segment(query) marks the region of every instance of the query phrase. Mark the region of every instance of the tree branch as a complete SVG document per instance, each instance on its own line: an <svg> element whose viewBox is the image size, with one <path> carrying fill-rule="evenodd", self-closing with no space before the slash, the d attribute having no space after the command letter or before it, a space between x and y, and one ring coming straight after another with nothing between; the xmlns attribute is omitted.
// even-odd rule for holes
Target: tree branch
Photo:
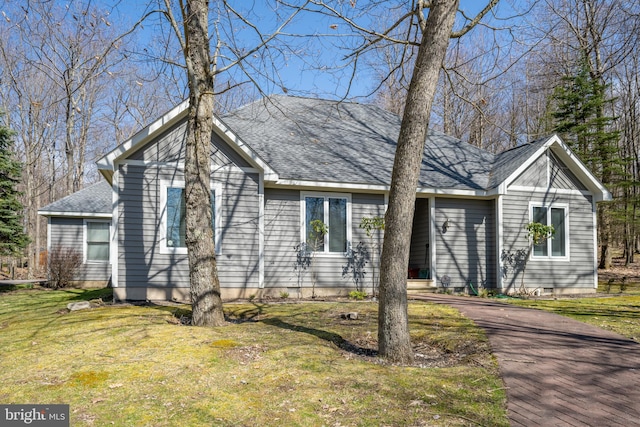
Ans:
<svg viewBox="0 0 640 427"><path fill-rule="evenodd" d="M485 7L482 11L479 12L474 19L463 28L458 31L452 32L450 38L459 38L467 33L477 25L480 21L500 0L491 0Z"/></svg>

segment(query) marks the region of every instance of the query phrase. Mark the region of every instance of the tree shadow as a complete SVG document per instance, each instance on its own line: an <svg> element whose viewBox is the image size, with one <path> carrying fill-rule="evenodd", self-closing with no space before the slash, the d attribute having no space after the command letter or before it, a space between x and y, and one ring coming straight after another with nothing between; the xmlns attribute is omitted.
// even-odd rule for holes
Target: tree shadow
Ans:
<svg viewBox="0 0 640 427"><path fill-rule="evenodd" d="M71 292L67 290L61 289L59 290L64 290L66 292L76 294L67 300L71 301L89 301L98 299L102 299L104 301L111 301L113 298L113 293L112 288L108 287L109 288L82 289L81 293Z"/></svg>
<svg viewBox="0 0 640 427"><path fill-rule="evenodd" d="M18 286L13 284L7 284L9 285L4 284L0 284L0 294L4 293L8 293L14 291L18 289Z"/></svg>
<svg viewBox="0 0 640 427"><path fill-rule="evenodd" d="M323 330L292 324L284 321L278 318L270 318L268 319L261 320L262 323L296 332L300 332L309 334L333 344L337 347L344 351L358 356L371 357L377 357L379 351L358 346L346 340L341 336L335 333Z"/></svg>

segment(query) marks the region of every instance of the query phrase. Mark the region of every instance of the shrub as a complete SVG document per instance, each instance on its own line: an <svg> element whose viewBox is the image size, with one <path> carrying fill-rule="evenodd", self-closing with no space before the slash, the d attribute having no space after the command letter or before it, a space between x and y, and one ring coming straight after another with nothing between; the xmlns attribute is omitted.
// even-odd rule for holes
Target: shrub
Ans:
<svg viewBox="0 0 640 427"><path fill-rule="evenodd" d="M78 269L82 263L82 256L80 252L74 248L70 247L54 246L49 253L47 268L48 280L47 286L54 289L62 288L68 286L73 279Z"/></svg>
<svg viewBox="0 0 640 427"><path fill-rule="evenodd" d="M367 296L366 292L362 291L354 290L350 292L349 293L349 298L351 299L358 300L362 300Z"/></svg>

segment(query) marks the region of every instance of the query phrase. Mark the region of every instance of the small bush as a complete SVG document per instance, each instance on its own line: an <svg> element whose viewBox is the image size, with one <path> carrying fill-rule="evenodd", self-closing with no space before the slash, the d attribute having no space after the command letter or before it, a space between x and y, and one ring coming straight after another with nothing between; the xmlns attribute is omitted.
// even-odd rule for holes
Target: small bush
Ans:
<svg viewBox="0 0 640 427"><path fill-rule="evenodd" d="M280 297L281 299L285 299L289 298L289 293L287 292L280 292Z"/></svg>
<svg viewBox="0 0 640 427"><path fill-rule="evenodd" d="M349 297L350 299L359 300L365 300L363 299L367 296L366 292L362 291L354 290L349 292Z"/></svg>
<svg viewBox="0 0 640 427"><path fill-rule="evenodd" d="M63 288L69 285L75 276L78 269L82 263L82 256L80 252L74 248L70 247L54 246L49 253L47 268L48 280L46 286L54 289Z"/></svg>

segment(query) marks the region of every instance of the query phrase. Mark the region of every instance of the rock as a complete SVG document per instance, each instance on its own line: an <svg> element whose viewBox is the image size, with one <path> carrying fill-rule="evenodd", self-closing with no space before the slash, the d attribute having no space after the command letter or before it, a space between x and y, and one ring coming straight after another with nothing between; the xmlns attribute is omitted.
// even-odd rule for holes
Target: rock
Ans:
<svg viewBox="0 0 640 427"><path fill-rule="evenodd" d="M70 303L67 305L67 309L71 311L73 311L87 309L91 308L91 306L90 302L86 301L79 301L81 302Z"/></svg>
<svg viewBox="0 0 640 427"><path fill-rule="evenodd" d="M356 312L351 312L349 313L344 313L340 316L344 319L349 320L357 320L358 318L358 313Z"/></svg>

